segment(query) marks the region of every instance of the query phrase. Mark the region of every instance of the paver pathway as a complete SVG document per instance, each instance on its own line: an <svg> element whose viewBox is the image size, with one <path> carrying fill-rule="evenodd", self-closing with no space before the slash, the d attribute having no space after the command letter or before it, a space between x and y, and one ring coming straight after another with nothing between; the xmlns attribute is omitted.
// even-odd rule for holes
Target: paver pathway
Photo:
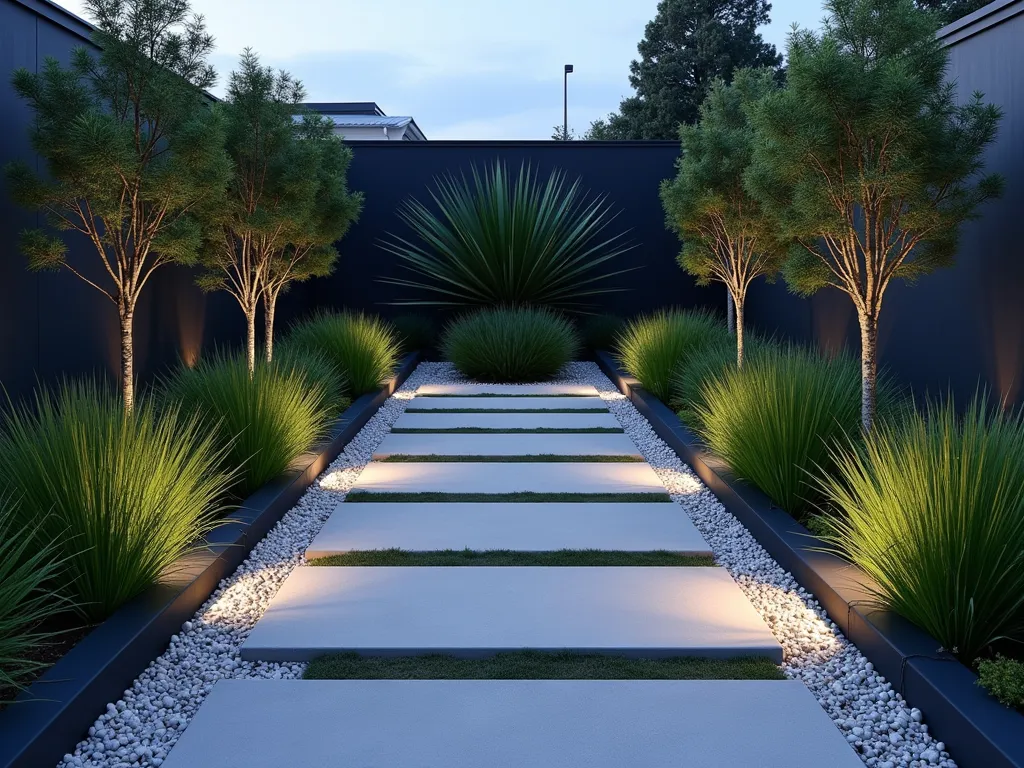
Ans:
<svg viewBox="0 0 1024 768"><path fill-rule="evenodd" d="M740 768L854 768L862 764L801 682L766 680L240 680L219 682L164 765L170 768L267 768L291 764L415 766L532 768L536 766ZM592 385L423 385L357 480L350 499L339 505L307 551L307 558L393 548L423 553L462 549L546 553L568 550L705 555L711 550L624 433L586 431L620 426L604 406ZM441 652L470 659L520 649L580 651L651 659L682 655L718 658L757 655L780 661L783 650L724 568L701 566L341 565L304 566L294 569L242 647L244 660L303 661L331 651L396 657ZM464 429L557 429L569 432L451 432Z"/></svg>

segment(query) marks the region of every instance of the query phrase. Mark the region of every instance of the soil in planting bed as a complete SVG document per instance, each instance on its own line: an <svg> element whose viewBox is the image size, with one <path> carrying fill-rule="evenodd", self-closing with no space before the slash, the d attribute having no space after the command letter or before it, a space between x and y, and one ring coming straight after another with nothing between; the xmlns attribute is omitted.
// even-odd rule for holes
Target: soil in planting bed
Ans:
<svg viewBox="0 0 1024 768"><path fill-rule="evenodd" d="M308 664L304 679L462 679L563 680L586 679L617 680L635 679L692 680L704 679L719 680L748 679L781 680L785 678L776 664L765 657L746 657L730 659L711 659L691 657L674 657L659 659L634 659L608 655L565 652L518 651L498 654L492 657L480 659L466 659L437 654L407 657L362 657L354 653L341 654L319 657Z"/></svg>
<svg viewBox="0 0 1024 768"><path fill-rule="evenodd" d="M355 551L316 559L309 563L314 566L555 566L586 566L597 567L620 566L669 567L707 567L715 565L714 558L706 555L688 555L663 550L646 552L595 550L563 550L544 552L497 550L476 551L472 550L448 550L429 552L413 552L397 549Z"/></svg>
<svg viewBox="0 0 1024 768"><path fill-rule="evenodd" d="M36 631L43 633L53 633L52 637L32 647L25 657L28 661L41 663L46 665L18 681L22 687L27 687L45 672L47 668L60 659L93 629L95 625L83 625L81 618L74 614L69 613L54 618L40 625ZM6 708L21 693L21 688L0 688L0 711Z"/></svg>

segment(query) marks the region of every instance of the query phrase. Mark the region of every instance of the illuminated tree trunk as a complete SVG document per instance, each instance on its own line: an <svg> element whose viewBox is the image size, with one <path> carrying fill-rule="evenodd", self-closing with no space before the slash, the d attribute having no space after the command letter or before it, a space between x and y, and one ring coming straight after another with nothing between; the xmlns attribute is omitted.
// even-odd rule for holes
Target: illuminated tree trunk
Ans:
<svg viewBox="0 0 1024 768"><path fill-rule="evenodd" d="M256 329L255 306L246 308L245 312L247 325L247 331L246 352L247 366L250 378L252 380L254 373L256 349Z"/></svg>
<svg viewBox="0 0 1024 768"><path fill-rule="evenodd" d="M735 307L734 314L730 316L734 320L736 341L737 357L737 367L742 368L744 360L744 314L745 294L739 294L733 300ZM733 294L730 290L730 298Z"/></svg>
<svg viewBox="0 0 1024 768"><path fill-rule="evenodd" d="M126 413L131 413L134 406L134 381L133 358L133 309L123 306L119 308L121 339L121 368L122 390L124 409Z"/></svg>
<svg viewBox="0 0 1024 768"><path fill-rule="evenodd" d="M735 304L732 290L727 285L727 322L729 333L733 335L736 331L736 320L734 304Z"/></svg>
<svg viewBox="0 0 1024 768"><path fill-rule="evenodd" d="M862 426L865 433L869 433L872 428L876 414L877 354L877 310L858 308L861 336L862 397Z"/></svg>
<svg viewBox="0 0 1024 768"><path fill-rule="evenodd" d="M265 335L265 356L268 363L272 362L273 356L273 343L275 314L277 295L277 291L267 291L264 295Z"/></svg>

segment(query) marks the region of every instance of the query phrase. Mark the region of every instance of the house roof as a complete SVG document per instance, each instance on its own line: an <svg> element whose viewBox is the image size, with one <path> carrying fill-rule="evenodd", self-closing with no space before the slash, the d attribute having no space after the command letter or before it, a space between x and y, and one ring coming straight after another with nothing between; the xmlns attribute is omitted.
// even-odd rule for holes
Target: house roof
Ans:
<svg viewBox="0 0 1024 768"><path fill-rule="evenodd" d="M381 108L374 102L335 102L331 103L306 103L301 105L310 110L325 115L371 115L384 116L385 114Z"/></svg>

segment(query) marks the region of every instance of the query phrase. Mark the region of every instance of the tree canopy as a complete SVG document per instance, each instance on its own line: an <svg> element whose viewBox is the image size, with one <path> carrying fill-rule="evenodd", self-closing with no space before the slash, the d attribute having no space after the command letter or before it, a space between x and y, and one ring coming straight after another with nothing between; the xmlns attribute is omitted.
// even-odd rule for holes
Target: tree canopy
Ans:
<svg viewBox="0 0 1024 768"><path fill-rule="evenodd" d="M644 37L638 45L639 58L630 64L630 83L636 93L622 101L619 111L593 123L585 139L677 139L679 124L692 124L698 117L700 106L716 77L730 81L734 70L745 67L779 69L783 60L773 45L765 42L756 28L768 23L771 4L765 0L660 0L655 18L647 24Z"/></svg>

